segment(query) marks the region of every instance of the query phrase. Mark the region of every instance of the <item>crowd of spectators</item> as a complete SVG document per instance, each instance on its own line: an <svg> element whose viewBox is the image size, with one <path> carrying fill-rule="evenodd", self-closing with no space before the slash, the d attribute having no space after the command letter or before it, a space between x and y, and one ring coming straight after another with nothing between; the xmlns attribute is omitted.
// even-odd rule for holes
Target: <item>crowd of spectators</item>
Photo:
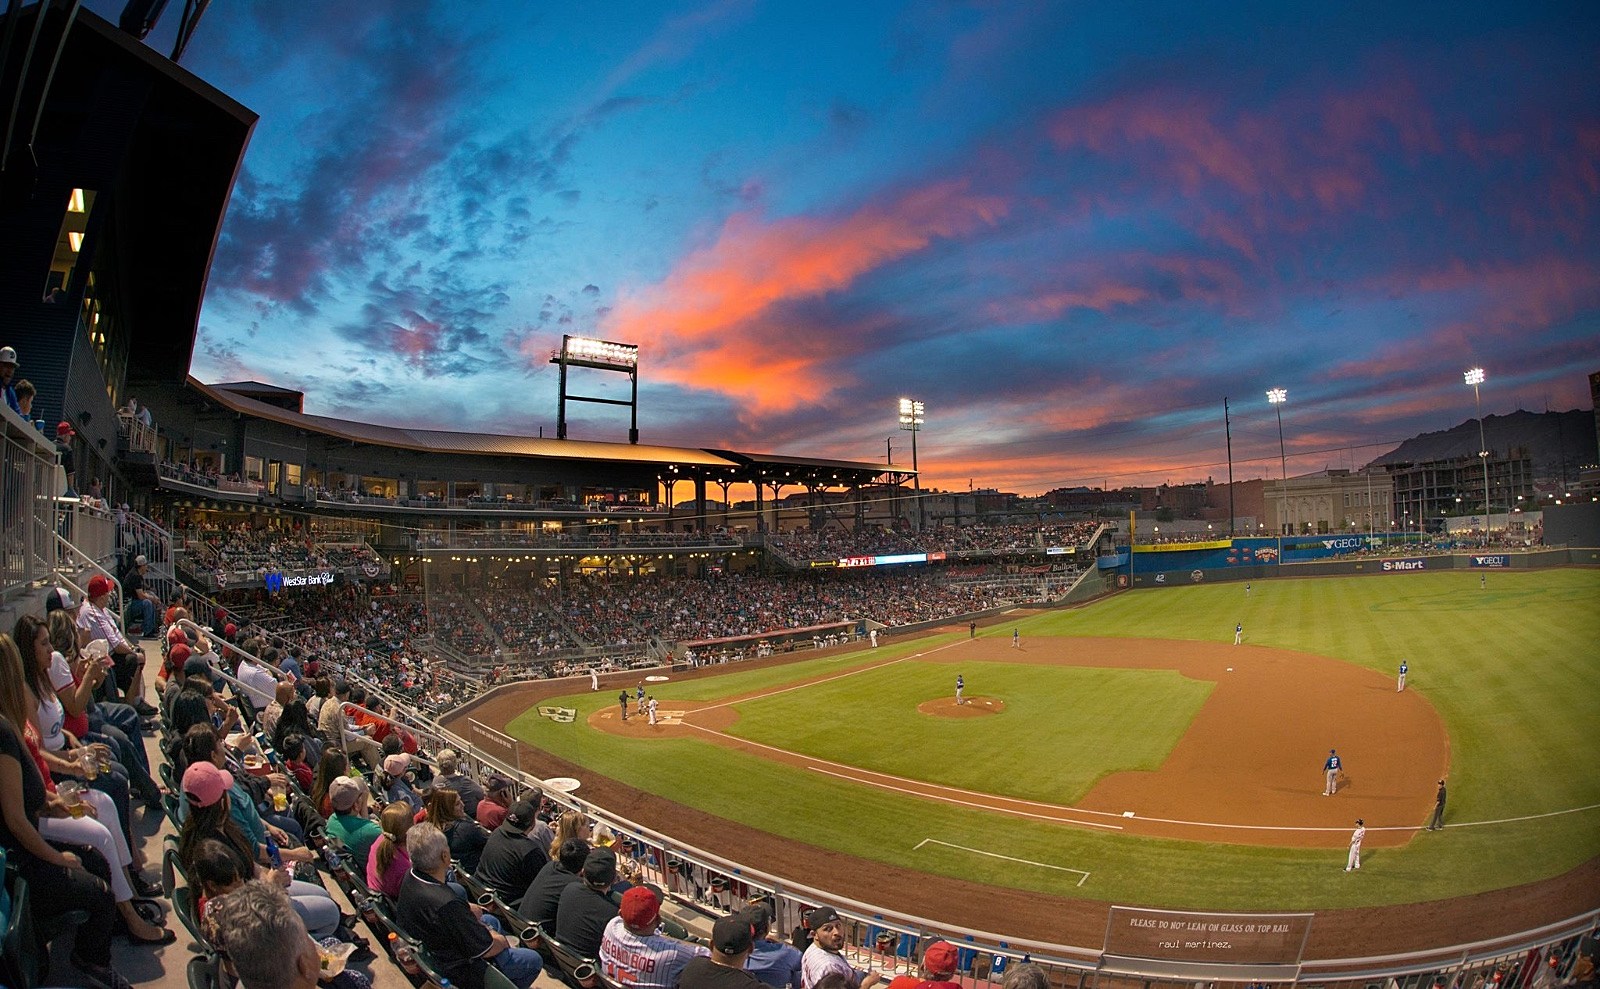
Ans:
<svg viewBox="0 0 1600 989"><path fill-rule="evenodd" d="M219 571L231 574L258 574L270 571L289 571L314 569L346 571L382 562L359 534L294 525L257 527L240 523L233 525L191 530L182 536L182 547L191 568L200 571Z"/></svg>
<svg viewBox="0 0 1600 989"><path fill-rule="evenodd" d="M981 523L959 526L943 526L918 533L906 530L893 530L878 526L863 526L853 529L831 527L818 530L795 530L769 534L767 542L788 556L808 560L919 553L973 554L1018 554L1042 552L1051 547L1080 547L1095 533L1100 523L1094 520L1010 523L997 524Z"/></svg>

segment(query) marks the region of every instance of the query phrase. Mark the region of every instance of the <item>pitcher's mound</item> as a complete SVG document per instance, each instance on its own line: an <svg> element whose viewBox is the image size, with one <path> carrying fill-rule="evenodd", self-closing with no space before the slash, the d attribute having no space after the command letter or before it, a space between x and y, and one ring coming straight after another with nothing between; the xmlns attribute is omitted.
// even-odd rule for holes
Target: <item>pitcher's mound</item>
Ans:
<svg viewBox="0 0 1600 989"><path fill-rule="evenodd" d="M944 697L924 702L918 705L918 712L925 715L952 718L963 718L978 717L1000 713L1006 708L1004 702L996 698L977 696L964 698L963 703L957 705L953 697Z"/></svg>

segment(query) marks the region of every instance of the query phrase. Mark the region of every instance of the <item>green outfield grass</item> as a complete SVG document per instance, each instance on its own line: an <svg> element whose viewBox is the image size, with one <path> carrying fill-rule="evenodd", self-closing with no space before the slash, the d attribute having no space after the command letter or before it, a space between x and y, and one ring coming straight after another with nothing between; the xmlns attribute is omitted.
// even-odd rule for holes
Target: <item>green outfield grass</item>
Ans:
<svg viewBox="0 0 1600 989"><path fill-rule="evenodd" d="M1372 850L1358 883L1334 882L1344 852L1266 849L1131 837L1009 817L865 788L689 738L635 741L530 714L513 721L510 732L595 772L776 834L890 864L1021 889L1163 906L1223 909L1310 909L1416 901L1481 892L1558 874L1600 853L1600 810L1423 834L1405 848ZM1250 643L1318 653L1392 674L1401 657L1411 664L1410 685L1437 707L1451 736L1451 822L1494 821L1599 805L1600 571L1557 570L1493 573L1482 591L1475 572L1257 581L1249 599L1239 583L1131 592L1089 606L1018 621L1024 636L1118 636L1229 641L1239 620ZM1210 687L1157 671L1025 667L1006 663L973 664L966 675L1025 716L952 721L915 715L918 701L951 693L952 668L914 661L740 704L739 732L770 745L949 785L1070 804L1104 772L1147 766L1167 753ZM936 647L956 637L938 636L889 644L875 651L659 686L658 697L710 701L805 682ZM914 848L924 837L1090 872L1081 888L1078 874L1020 865L935 844ZM616 698L585 692L561 700L586 715ZM1136 731L1111 713L1140 697ZM1068 721L1083 731L1055 730Z"/></svg>

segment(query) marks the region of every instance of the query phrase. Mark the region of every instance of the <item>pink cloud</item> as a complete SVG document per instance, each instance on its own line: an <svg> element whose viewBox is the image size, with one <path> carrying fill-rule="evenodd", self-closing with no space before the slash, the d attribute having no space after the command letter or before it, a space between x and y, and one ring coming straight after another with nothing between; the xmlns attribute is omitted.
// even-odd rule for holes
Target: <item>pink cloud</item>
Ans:
<svg viewBox="0 0 1600 989"><path fill-rule="evenodd" d="M958 238L999 221L1008 211L1004 199L971 193L964 181L948 181L917 188L890 202L870 204L843 218L791 217L769 222L750 211L730 216L711 244L686 256L660 284L624 293L601 328L612 338L651 344L661 363L652 360L653 377L722 393L762 410L781 411L824 395L840 382L828 366L849 342L808 336L811 327L793 325L773 314L780 304L815 298L847 288L863 275L926 248L936 240Z"/></svg>

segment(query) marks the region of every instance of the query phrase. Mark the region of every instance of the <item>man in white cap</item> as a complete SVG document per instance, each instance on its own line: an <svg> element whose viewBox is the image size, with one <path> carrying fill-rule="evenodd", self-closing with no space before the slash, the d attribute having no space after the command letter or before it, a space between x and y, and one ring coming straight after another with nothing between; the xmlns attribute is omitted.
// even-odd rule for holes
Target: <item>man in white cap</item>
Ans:
<svg viewBox="0 0 1600 989"><path fill-rule="evenodd" d="M3 390L6 403L13 411L21 415L20 404L14 388L14 379L18 364L18 358L15 349L9 346L0 347L0 386Z"/></svg>

